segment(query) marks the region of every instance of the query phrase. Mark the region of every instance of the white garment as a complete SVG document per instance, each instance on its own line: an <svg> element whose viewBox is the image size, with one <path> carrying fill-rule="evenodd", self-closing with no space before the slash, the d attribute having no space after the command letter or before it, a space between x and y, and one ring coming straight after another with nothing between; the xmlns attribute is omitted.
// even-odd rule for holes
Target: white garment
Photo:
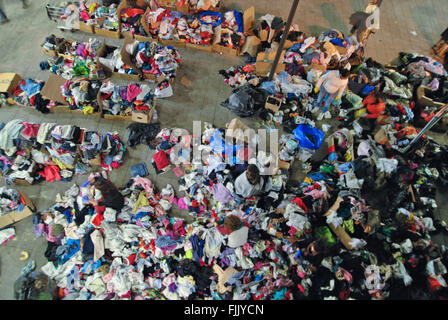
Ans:
<svg viewBox="0 0 448 320"><path fill-rule="evenodd" d="M245 226L243 226L243 227L237 230L232 232L228 237L228 246L232 248L235 248L243 246L247 242L249 229Z"/></svg>
<svg viewBox="0 0 448 320"><path fill-rule="evenodd" d="M348 78L346 79L341 79L340 76L339 71L333 70L326 73L321 77L316 85L317 88L319 88L323 85L326 91L331 94L336 94L336 97L341 97L345 90L348 84Z"/></svg>

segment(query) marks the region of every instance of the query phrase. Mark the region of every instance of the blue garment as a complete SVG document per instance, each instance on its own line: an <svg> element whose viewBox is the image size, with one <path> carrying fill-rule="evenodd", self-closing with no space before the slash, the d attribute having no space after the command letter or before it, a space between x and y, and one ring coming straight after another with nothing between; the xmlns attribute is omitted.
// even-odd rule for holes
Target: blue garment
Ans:
<svg viewBox="0 0 448 320"><path fill-rule="evenodd" d="M40 92L41 88L41 85L37 83L33 80L28 78L26 81L25 85L21 84L20 87L23 91L27 93L28 97L31 97L36 94Z"/></svg>
<svg viewBox="0 0 448 320"><path fill-rule="evenodd" d="M235 19L238 26L238 32L244 32L244 21L242 13L238 11L234 10L233 12L234 12Z"/></svg>
<svg viewBox="0 0 448 320"><path fill-rule="evenodd" d="M325 180L325 178L321 173L317 172L311 172L306 175L314 181L316 181Z"/></svg>
<svg viewBox="0 0 448 320"><path fill-rule="evenodd" d="M80 250L80 240L78 239L74 239L68 238L66 244L59 246L56 251L57 261L58 259L58 264L61 265L68 261L68 260Z"/></svg>
<svg viewBox="0 0 448 320"><path fill-rule="evenodd" d="M351 169L355 169L352 162L345 162L347 163L340 164L336 164L336 165L339 169L341 171L346 173L347 172Z"/></svg>
<svg viewBox="0 0 448 320"><path fill-rule="evenodd" d="M201 262L201 258L203 257L203 249L205 242L205 240L203 240L199 241L199 239L196 235L192 235L189 239L192 244L193 250L193 257L196 262L199 263Z"/></svg>
<svg viewBox="0 0 448 320"><path fill-rule="evenodd" d="M168 236L159 236L155 241L155 243L156 247L161 248L163 248L173 246L178 244L180 240L176 240L172 239Z"/></svg>

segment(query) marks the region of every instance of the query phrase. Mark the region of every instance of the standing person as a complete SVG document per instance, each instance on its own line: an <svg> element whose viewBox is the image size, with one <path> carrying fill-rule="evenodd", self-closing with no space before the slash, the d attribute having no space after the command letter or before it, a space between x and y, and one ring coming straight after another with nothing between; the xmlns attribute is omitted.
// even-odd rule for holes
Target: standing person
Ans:
<svg viewBox="0 0 448 320"><path fill-rule="evenodd" d="M340 105L342 96L346 89L348 84L348 80L350 73L349 69L343 68L338 69L340 70L332 70L327 72L320 78L315 87L314 91L319 94L315 107L313 110L314 113L317 112L322 105L323 102L325 102L322 111L319 115L317 119L320 121L325 116L326 119L332 118L329 109L332 104Z"/></svg>
<svg viewBox="0 0 448 320"><path fill-rule="evenodd" d="M9 22L9 20L6 15L4 7L4 1L2 0L0 0L0 16L1 20L0 23L3 24Z"/></svg>
<svg viewBox="0 0 448 320"><path fill-rule="evenodd" d="M0 19L0 24L3 24L9 22L9 20L7 16L6 15L4 7L4 1L2 0L0 0L0 15L1 21ZM22 0L22 5L24 10L25 9L29 7L29 5L28 0Z"/></svg>

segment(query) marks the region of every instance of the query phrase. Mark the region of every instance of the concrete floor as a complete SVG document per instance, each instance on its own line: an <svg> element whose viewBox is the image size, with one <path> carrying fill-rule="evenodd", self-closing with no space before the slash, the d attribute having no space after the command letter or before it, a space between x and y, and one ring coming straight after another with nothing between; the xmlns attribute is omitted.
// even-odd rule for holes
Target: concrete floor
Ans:
<svg viewBox="0 0 448 320"><path fill-rule="evenodd" d="M222 127L234 117L232 113L218 104L228 97L232 89L225 85L218 71L234 65L244 63L244 58L208 53L191 49L179 49L183 60L174 85L175 96L159 101L157 109L162 127L180 127L191 131L194 119L209 122L218 127ZM429 54L431 46L438 41L440 33L446 28L443 18L448 15L448 7L445 0L430 0L423 3L416 0L401 0L399 1L384 1L381 13L381 30L371 38L367 46L367 55L383 63L388 63L395 59L400 51L413 51L423 54ZM40 71L39 63L47 57L40 52L40 45L48 34L53 33L75 40L86 40L93 35L76 32L62 32L56 29L56 24L48 19L45 9L46 2L56 4L61 1L30 1L32 6L24 11L21 7L21 0L6 4L6 13L11 21L7 24L1 25L0 72L15 72L26 78L45 80L49 77L48 71ZM46 239L34 237L31 217L14 225L16 232L16 237L0 248L0 300L13 300L13 283L20 276L20 271L31 259L35 260L38 269L47 262L44 254L46 247ZM348 21L351 14L365 6L366 0L319 0L307 1L301 0L294 20L306 33L316 35L330 28L335 28L347 33L349 29ZM118 131L123 142L127 143L128 135L126 128L130 123L66 114L53 114L45 115L30 109L19 107L5 107L0 109L0 121L7 121L17 118L28 121L39 122L57 122L61 124L72 124L103 132ZM75 183L85 182L86 176L75 177L71 183L53 182L18 188L29 195L39 211L44 210L53 204L57 193L63 193ZM224 0L224 6L229 9L245 9L252 5L256 7L257 17L267 13L287 18L291 1L283 0L240 0L236 1ZM133 149L129 148L123 167L112 172L111 179L120 187L131 177L129 167L145 160L148 165L152 154L147 146L141 145ZM169 182L177 190L177 178L171 171L156 177L152 169L149 178L161 189ZM192 80L192 87L188 89L179 83L183 75ZM123 39L105 38L107 45L121 46ZM439 215L444 216L447 200L440 196L441 205ZM26 261L19 260L21 250L30 252L30 258ZM256 119L242 119L253 128ZM447 141L446 133L438 138ZM6 184L2 177L0 185ZM417 35L412 35L410 31L415 31Z"/></svg>

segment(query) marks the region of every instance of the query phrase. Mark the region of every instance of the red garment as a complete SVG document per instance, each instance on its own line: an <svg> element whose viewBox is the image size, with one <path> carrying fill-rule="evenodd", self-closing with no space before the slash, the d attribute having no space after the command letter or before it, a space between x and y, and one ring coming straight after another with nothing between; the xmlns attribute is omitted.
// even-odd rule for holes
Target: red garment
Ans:
<svg viewBox="0 0 448 320"><path fill-rule="evenodd" d="M158 152L152 157L156 164L156 167L159 169L157 170L162 170L168 166L169 165L169 161L164 151L162 150L161 150Z"/></svg>
<svg viewBox="0 0 448 320"><path fill-rule="evenodd" d="M26 83L26 81L24 80L20 82L14 90L13 93L13 95L17 97L18 96L23 92L23 91L20 86L21 85L25 85Z"/></svg>
<svg viewBox="0 0 448 320"><path fill-rule="evenodd" d="M296 204L305 211L306 214L308 214L308 212L307 208L305 204L302 200L301 198L297 197L292 201L290 201Z"/></svg>
<svg viewBox="0 0 448 320"><path fill-rule="evenodd" d="M47 182L52 182L56 180L61 180L62 178L59 173L60 172L60 168L58 166L54 165L49 165L45 167L44 168L42 171L38 172L41 176L45 177Z"/></svg>
<svg viewBox="0 0 448 320"><path fill-rule="evenodd" d="M363 104L363 105L367 107L367 111L370 113L365 117L368 118L376 118L380 115L384 113L386 106L386 104L383 99L379 98L378 99L371 94L364 99Z"/></svg>
<svg viewBox="0 0 448 320"><path fill-rule="evenodd" d="M96 226L98 227L100 226L102 221L104 220L104 216L100 213L97 213L97 214L94 219L93 219L91 223Z"/></svg>

